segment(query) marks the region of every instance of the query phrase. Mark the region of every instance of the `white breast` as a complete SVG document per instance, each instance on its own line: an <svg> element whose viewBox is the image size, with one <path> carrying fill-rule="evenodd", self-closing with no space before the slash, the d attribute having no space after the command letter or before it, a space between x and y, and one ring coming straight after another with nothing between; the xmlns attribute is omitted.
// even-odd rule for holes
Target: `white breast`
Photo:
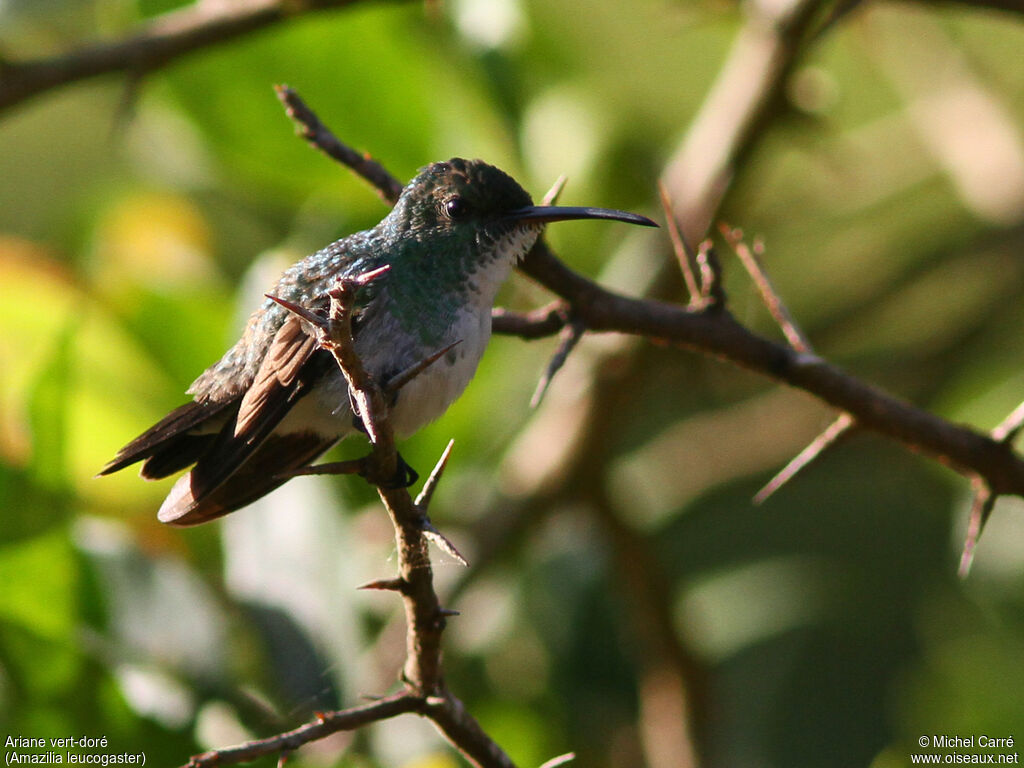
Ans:
<svg viewBox="0 0 1024 768"><path fill-rule="evenodd" d="M409 436L425 425L439 418L462 393L474 375L489 340L491 328L490 312L475 312L472 307L459 313L447 339L440 347L459 341L457 345L404 387L399 395L392 414L393 426L397 435L401 437Z"/></svg>

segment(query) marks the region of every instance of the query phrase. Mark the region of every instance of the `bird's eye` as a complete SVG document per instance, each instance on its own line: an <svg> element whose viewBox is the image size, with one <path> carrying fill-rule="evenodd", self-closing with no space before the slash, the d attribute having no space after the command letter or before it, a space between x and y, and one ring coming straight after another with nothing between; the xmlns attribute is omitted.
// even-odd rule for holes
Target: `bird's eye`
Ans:
<svg viewBox="0 0 1024 768"><path fill-rule="evenodd" d="M455 220L463 218L469 214L471 208L468 202L463 198L459 196L455 196L444 202L444 212L450 219Z"/></svg>

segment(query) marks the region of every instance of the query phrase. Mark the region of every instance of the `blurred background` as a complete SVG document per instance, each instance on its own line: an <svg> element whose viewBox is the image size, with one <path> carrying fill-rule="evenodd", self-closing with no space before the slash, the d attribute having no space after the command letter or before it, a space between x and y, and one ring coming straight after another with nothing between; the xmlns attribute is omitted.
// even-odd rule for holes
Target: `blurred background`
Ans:
<svg viewBox="0 0 1024 768"><path fill-rule="evenodd" d="M659 177L678 203L718 150L704 138L732 141L735 168L718 176L708 213L765 242L765 264L791 311L823 357L946 418L990 430L1024 398L1024 15L969 4L920 2L802 3L811 18L787 45L773 100L737 139L706 128L741 101L723 96L723 83L754 82L768 71L744 58L790 9L784 1L746 5L718 0L454 0L445 3L361 4L297 18L192 54L134 82L115 74L45 93L0 114L0 735L108 737L111 751L145 752L152 765L180 765L194 752L292 728L323 711L394 690L404 654L404 622L395 596L355 588L395 571L393 533L375 497L359 479L298 478L247 510L195 530L166 529L154 515L171 482L143 483L133 471L93 478L117 449L184 399L184 389L227 348L281 268L336 238L376 223L387 211L368 187L296 138L271 85L291 84L346 143L371 153L403 180L427 163L452 156L481 157L509 171L538 199L561 173L570 177L560 202L626 208L658 217ZM444 418L403 445L403 455L423 473L452 437L456 447L431 515L471 562L469 570L436 553L438 592L457 611L445 636L447 682L521 767L573 750L579 766L781 768L908 765L922 733L1024 738L1024 516L1019 499L1000 499L966 581L955 577L971 497L964 479L875 435L853 435L759 507L751 496L836 416L814 399L718 360L633 338L587 335L536 411L528 402L557 342L494 338L473 385ZM121 36L183 4L172 0L0 0L0 50L6 62L34 58ZM686 301L666 232L565 222L548 237L566 263L618 290ZM464 764L427 722L406 716L303 748L290 766L445 768ZM722 249L730 310L756 332L779 338L741 266ZM523 310L550 300L541 287L515 275L500 302ZM330 456L359 456L365 447L353 439Z"/></svg>

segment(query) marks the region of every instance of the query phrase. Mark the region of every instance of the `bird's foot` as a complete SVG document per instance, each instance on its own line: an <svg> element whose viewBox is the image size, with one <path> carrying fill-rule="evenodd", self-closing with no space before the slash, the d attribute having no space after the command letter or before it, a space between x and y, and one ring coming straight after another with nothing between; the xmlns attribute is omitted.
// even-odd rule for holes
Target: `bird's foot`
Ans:
<svg viewBox="0 0 1024 768"><path fill-rule="evenodd" d="M367 480L375 485L385 489L389 489L408 488L417 482L419 478L418 472L409 465L399 453L397 456L397 465L395 473L390 477L372 477L368 474L365 475Z"/></svg>

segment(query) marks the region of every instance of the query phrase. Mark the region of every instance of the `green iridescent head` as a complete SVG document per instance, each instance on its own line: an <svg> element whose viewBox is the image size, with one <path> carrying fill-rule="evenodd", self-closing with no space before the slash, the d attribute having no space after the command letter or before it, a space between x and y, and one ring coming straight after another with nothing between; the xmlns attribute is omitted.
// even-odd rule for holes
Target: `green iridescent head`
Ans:
<svg viewBox="0 0 1024 768"><path fill-rule="evenodd" d="M639 215L614 210L584 207L534 206L528 193L508 174L479 160L453 159L427 166L406 186L393 210L382 223L386 234L399 239L410 237L416 240L446 241L468 245L475 242L483 252L490 250L493 245L524 234L537 234L547 222L575 219L608 219L649 226L657 226L651 220Z"/></svg>

